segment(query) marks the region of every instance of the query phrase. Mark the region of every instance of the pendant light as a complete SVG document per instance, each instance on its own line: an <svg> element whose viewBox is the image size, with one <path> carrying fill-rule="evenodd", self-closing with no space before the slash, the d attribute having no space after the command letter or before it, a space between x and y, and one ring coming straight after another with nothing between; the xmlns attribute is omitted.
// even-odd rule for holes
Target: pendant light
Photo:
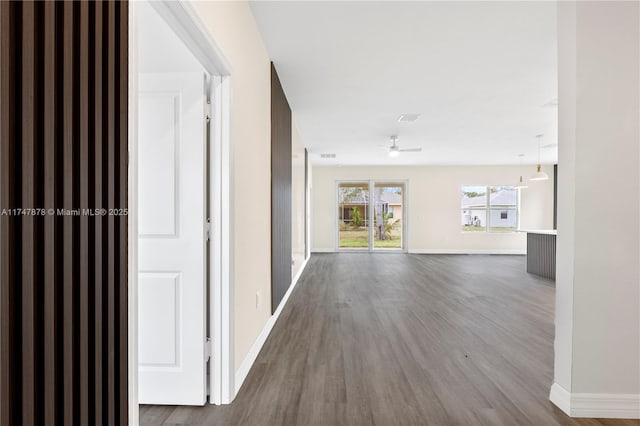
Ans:
<svg viewBox="0 0 640 426"><path fill-rule="evenodd" d="M519 180L514 186L514 188L519 189L524 189L528 188L528 185L523 181L523 177L524 176L520 175ZM524 154L520 154L518 155L519 159L519 163L522 168L522 159L524 156Z"/></svg>
<svg viewBox="0 0 640 426"><path fill-rule="evenodd" d="M536 135L536 137L538 141L538 158L537 171L530 178L531 181L537 181L548 180L549 178L547 174L541 170L540 152L541 148L541 139L543 135L539 134L540 135Z"/></svg>

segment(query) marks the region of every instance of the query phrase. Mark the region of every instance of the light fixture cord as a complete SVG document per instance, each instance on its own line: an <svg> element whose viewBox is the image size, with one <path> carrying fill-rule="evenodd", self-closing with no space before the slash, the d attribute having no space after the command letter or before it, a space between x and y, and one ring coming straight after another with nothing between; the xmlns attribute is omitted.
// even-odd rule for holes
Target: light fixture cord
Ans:
<svg viewBox="0 0 640 426"><path fill-rule="evenodd" d="M539 135L537 136L538 142L538 165L540 165L541 153L540 154L541 149L540 140L541 140L541 136Z"/></svg>

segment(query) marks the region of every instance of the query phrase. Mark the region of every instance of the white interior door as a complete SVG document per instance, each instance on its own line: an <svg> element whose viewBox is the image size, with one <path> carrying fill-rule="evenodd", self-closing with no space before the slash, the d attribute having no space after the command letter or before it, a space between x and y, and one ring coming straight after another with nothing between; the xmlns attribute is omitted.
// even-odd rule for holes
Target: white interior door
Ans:
<svg viewBox="0 0 640 426"><path fill-rule="evenodd" d="M151 404L202 405L206 402L206 287L205 252L206 245L205 190L206 164L204 75L200 73L139 74L139 314L139 403Z"/></svg>

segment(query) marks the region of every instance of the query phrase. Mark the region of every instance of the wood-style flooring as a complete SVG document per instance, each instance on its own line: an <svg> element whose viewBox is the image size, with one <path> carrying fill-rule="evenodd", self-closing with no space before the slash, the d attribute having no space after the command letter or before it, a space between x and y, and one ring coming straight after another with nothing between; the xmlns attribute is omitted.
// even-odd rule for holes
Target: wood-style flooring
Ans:
<svg viewBox="0 0 640 426"><path fill-rule="evenodd" d="M336 254L314 254L233 404L226 406L187 407L141 406L141 423L145 425L416 425L639 425L637 420L571 419L547 400L553 376L554 288L551 282L526 274L524 256L371 254L365 253L340 253Z"/></svg>

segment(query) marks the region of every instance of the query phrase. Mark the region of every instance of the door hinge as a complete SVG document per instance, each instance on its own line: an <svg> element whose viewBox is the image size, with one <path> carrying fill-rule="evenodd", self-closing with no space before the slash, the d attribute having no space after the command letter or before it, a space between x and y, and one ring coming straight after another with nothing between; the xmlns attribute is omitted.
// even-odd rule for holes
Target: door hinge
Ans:
<svg viewBox="0 0 640 426"><path fill-rule="evenodd" d="M210 241L211 239L211 219L207 217L207 221L205 226L206 228L206 241Z"/></svg>
<svg viewBox="0 0 640 426"><path fill-rule="evenodd" d="M207 337L205 343L205 362L209 360L211 358L212 354L212 342L211 338Z"/></svg>
<svg viewBox="0 0 640 426"><path fill-rule="evenodd" d="M212 112L211 104L209 100L208 99L205 103L204 111L205 115L205 119L208 124L211 120Z"/></svg>

